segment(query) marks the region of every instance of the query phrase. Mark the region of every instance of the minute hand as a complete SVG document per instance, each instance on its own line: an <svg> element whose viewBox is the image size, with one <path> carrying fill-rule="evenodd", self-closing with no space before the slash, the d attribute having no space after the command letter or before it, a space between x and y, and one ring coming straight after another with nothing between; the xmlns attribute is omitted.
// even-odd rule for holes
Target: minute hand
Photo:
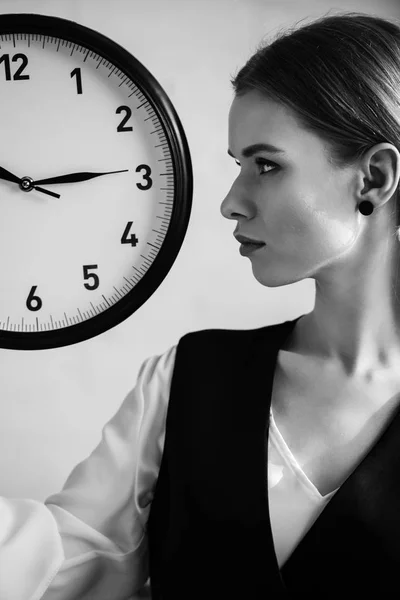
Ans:
<svg viewBox="0 0 400 600"><path fill-rule="evenodd" d="M99 173L83 172L67 174L65 175L38 180L33 182L33 185L49 184L68 183L80 182L88 180L97 177L109 174L124 172L128 171L127 169L123 170L109 172Z"/></svg>

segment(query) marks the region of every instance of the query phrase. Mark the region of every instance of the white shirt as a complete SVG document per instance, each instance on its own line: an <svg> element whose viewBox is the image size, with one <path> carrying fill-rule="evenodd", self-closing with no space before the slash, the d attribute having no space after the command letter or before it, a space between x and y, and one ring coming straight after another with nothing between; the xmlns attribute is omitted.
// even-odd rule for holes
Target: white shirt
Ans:
<svg viewBox="0 0 400 600"><path fill-rule="evenodd" d="M305 474L287 445L276 425L271 406L268 451L268 493L270 517L275 550L280 568L283 565L330 500L339 488L323 496Z"/></svg>
<svg viewBox="0 0 400 600"><path fill-rule="evenodd" d="M140 368L135 387L131 390L114 416L103 428L101 441L89 456L73 469L61 491L48 497L44 503L28 499L0 498L0 600L135 600L151 598L148 563L148 546L145 527L149 514L164 447L166 416L176 351L176 344L161 355L147 358ZM277 428L271 411L268 476L269 504L274 542L279 566L284 563L335 492L323 497L300 468Z"/></svg>

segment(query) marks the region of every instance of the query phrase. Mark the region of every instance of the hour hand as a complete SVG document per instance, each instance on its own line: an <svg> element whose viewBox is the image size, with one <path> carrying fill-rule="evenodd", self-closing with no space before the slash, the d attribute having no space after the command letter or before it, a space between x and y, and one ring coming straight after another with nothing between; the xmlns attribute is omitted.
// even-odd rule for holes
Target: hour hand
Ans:
<svg viewBox="0 0 400 600"><path fill-rule="evenodd" d="M18 177L2 167L0 167L0 179L2 179L16 183L20 184L21 180L22 179Z"/></svg>
<svg viewBox="0 0 400 600"><path fill-rule="evenodd" d="M99 173L87 172L81 172L68 174L60 176L54 177L38 180L33 182L33 185L65 183L69 183L80 182L104 175L116 173L125 172L129 170L129 169L116 171Z"/></svg>

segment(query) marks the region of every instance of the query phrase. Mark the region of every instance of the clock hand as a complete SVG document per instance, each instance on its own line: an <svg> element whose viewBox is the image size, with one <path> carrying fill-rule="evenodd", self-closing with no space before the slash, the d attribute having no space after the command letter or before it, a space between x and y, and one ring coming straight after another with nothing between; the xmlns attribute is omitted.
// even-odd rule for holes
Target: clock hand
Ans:
<svg viewBox="0 0 400 600"><path fill-rule="evenodd" d="M129 170L128 169L124 170L100 173L83 172L75 173L54 177L33 181L33 185L40 184L46 184L69 183L80 182L84 181L100 176L110 174L123 172L127 172Z"/></svg>
<svg viewBox="0 0 400 600"><path fill-rule="evenodd" d="M35 189L40 192L54 197L60 198L60 195L50 191L44 189L40 187L36 187L31 181L25 187L22 182L30 181L25 178L20 178L10 172L2 167L0 167L0 178L11 182L19 184L21 189L24 191L30 191L31 189Z"/></svg>
<svg viewBox="0 0 400 600"><path fill-rule="evenodd" d="M53 197L60 198L60 195L56 193L49 191L37 186L33 186L33 190L34 189L45 194L49 195Z"/></svg>
<svg viewBox="0 0 400 600"><path fill-rule="evenodd" d="M16 183L20 184L21 180L21 179L7 170L2 167L0 167L0 179L2 179Z"/></svg>

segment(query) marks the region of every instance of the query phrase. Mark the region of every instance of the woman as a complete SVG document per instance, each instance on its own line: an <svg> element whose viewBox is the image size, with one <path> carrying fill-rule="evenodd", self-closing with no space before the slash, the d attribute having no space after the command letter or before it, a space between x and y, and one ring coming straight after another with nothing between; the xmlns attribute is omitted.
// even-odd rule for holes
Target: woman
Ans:
<svg viewBox="0 0 400 600"><path fill-rule="evenodd" d="M386 20L356 12L319 19L282 35L257 51L233 80L235 94L229 117L229 150L241 169L221 207L223 216L236 222L235 233L258 281L269 288L285 285L310 277L316 280L316 299L313 311L292 321L253 330L208 330L188 333L162 355L144 361L135 386L105 428L100 444L70 475L62 491L49 497L44 505L30 500L3 500L0 553L0 598L9 600L72 599L117 600L146 597L145 583L150 575L152 600L326 597L361 597L377 593L383 598L400 589L396 574L400 566L400 306L397 292L399 264L400 92L400 26Z"/></svg>

